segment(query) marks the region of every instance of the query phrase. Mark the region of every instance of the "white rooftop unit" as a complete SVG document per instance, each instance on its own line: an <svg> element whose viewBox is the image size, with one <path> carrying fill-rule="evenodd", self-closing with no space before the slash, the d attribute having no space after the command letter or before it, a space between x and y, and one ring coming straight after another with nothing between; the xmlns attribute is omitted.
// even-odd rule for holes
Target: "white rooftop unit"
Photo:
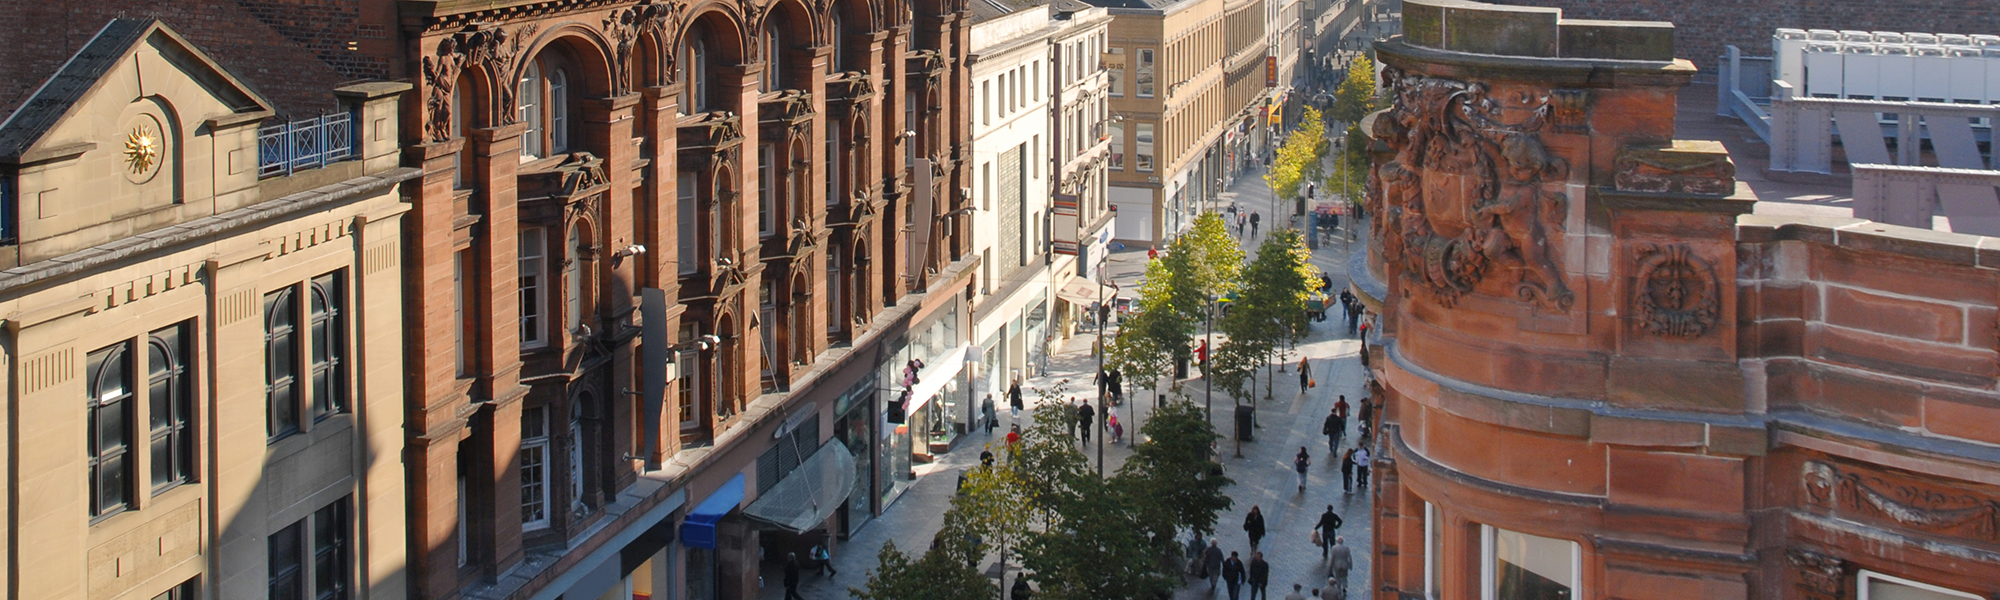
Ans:
<svg viewBox="0 0 2000 600"><path fill-rule="evenodd" d="M2000 102L2000 46L1982 48L1985 67L1985 78L1986 98L1989 103Z"/></svg>
<svg viewBox="0 0 2000 600"><path fill-rule="evenodd" d="M1984 47L2000 47L2000 35L1976 34L1970 36L1973 45Z"/></svg>
<svg viewBox="0 0 2000 600"><path fill-rule="evenodd" d="M1940 43L1938 34L1928 33L1915 33L1907 32L1903 34L1906 43L1914 45L1934 45Z"/></svg>
<svg viewBox="0 0 2000 600"><path fill-rule="evenodd" d="M1962 34L1937 34L1938 44L1949 46L1957 46L1972 45L1971 36Z"/></svg>
<svg viewBox="0 0 2000 600"><path fill-rule="evenodd" d="M1910 50L1913 63L1912 75L1914 81L1913 96L1918 100L1937 102L1947 102L1951 100L1952 88L1950 78L1952 58L1948 56L1945 47L1936 45L1910 45Z"/></svg>
<svg viewBox="0 0 2000 600"><path fill-rule="evenodd" d="M1995 100L1987 92L1986 84L1988 61L1983 58L1981 49L1973 46L1954 46L1946 48L1947 53L1951 56L1948 80L1950 85L1949 101L1965 103L1987 103Z"/></svg>
<svg viewBox="0 0 2000 600"><path fill-rule="evenodd" d="M1898 32L1876 31L1870 33L1872 40L1877 43L1901 44L1907 42L1905 34Z"/></svg>
<svg viewBox="0 0 2000 600"><path fill-rule="evenodd" d="M1881 80L1881 60L1876 54L1876 45L1872 43L1845 43L1840 46L1843 75L1842 97L1852 98L1859 97L1870 99L1878 98L1882 95Z"/></svg>
<svg viewBox="0 0 2000 600"><path fill-rule="evenodd" d="M1833 30L1815 29L1808 31L1808 41L1836 42L1841 41L1841 33Z"/></svg>
<svg viewBox="0 0 2000 600"><path fill-rule="evenodd" d="M1871 43L1875 41L1873 32L1854 30L1840 30L1840 41L1851 43Z"/></svg>
<svg viewBox="0 0 2000 600"><path fill-rule="evenodd" d="M1803 89L1805 94L1812 97L1842 97L1844 87L1844 62L1840 44L1825 42L1810 42L1807 47L1803 60L1805 67L1806 84Z"/></svg>
<svg viewBox="0 0 2000 600"><path fill-rule="evenodd" d="M1876 97L1887 100L1909 100L1915 96L1915 72L1916 66L1911 46L1905 44L1881 43L1876 45L1875 51L1878 73L1878 85Z"/></svg>
<svg viewBox="0 0 2000 600"><path fill-rule="evenodd" d="M1785 82L1795 89L1804 89L1804 69L1803 58L1808 40L1808 32L1801 29L1779 28L1774 35L1773 46L1775 69L1774 78Z"/></svg>

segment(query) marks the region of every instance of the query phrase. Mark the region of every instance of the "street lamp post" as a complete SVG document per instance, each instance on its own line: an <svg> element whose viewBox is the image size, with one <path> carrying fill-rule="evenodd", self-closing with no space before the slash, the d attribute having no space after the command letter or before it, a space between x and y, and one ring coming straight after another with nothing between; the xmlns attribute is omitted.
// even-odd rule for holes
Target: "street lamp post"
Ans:
<svg viewBox="0 0 2000 600"><path fill-rule="evenodd" d="M1096 343L1097 349L1097 369L1096 378L1099 383L1098 410L1093 417L1099 421L1095 424L1085 423L1084 427L1095 427L1099 429L1097 437L1097 451L1098 475L1102 478L1104 474L1104 425L1108 415L1104 400L1108 381L1105 377L1104 360L1109 347L1105 336L1106 326L1110 312L1104 300L1104 281L1107 277L1108 265L1108 256L1100 256L1096 271L1098 306L1097 324L1098 332Z"/></svg>

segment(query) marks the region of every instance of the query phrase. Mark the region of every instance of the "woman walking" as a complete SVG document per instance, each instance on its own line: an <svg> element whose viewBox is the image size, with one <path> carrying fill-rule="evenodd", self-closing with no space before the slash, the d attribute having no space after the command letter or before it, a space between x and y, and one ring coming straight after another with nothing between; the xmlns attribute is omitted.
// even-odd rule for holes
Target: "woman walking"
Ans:
<svg viewBox="0 0 2000 600"><path fill-rule="evenodd" d="M1308 471L1311 463L1309 455L1305 447L1300 447L1299 453L1295 456L1294 463L1294 468L1298 476L1299 483L1298 490L1302 494L1305 490Z"/></svg>

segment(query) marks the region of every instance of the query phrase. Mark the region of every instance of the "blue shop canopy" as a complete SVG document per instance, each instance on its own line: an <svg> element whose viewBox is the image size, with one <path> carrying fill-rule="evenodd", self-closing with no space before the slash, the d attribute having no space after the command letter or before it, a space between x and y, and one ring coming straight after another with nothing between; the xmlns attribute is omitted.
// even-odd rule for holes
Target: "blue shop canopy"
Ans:
<svg viewBox="0 0 2000 600"><path fill-rule="evenodd" d="M737 508L745 497L745 476L739 473L723 484L689 512L681 526L680 533L683 545L690 548L715 549L717 545L715 526L719 520Z"/></svg>

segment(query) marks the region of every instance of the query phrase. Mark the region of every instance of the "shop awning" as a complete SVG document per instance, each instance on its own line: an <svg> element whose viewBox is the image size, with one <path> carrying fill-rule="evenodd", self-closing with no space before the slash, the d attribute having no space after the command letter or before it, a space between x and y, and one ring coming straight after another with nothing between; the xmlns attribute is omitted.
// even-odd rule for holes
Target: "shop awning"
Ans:
<svg viewBox="0 0 2000 600"><path fill-rule="evenodd" d="M712 549L717 548L716 523L739 506L745 495L745 476L739 473L726 482L691 510L681 525L680 534L684 547Z"/></svg>
<svg viewBox="0 0 2000 600"><path fill-rule="evenodd" d="M965 358L969 352L970 345L962 345L934 363L928 365L919 374L919 382L911 388L912 394L909 406L905 409L907 413L914 413L942 391L946 384L955 379L964 368Z"/></svg>
<svg viewBox="0 0 2000 600"><path fill-rule="evenodd" d="M797 533L803 533L823 523L848 500L856 480L855 459L843 443L835 440L824 444L796 468L744 509L745 516Z"/></svg>
<svg viewBox="0 0 2000 600"><path fill-rule="evenodd" d="M1081 277L1072 276L1069 280L1058 286L1055 290L1055 295L1074 304L1081 306L1088 306L1100 299L1099 285L1091 280ZM1101 296L1107 301L1116 295L1113 289L1104 289Z"/></svg>

